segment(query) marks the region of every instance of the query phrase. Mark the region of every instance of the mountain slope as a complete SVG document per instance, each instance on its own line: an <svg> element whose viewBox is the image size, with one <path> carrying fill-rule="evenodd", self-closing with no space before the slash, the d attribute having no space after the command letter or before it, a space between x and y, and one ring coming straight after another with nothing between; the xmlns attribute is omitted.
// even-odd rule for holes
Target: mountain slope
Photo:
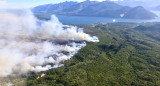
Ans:
<svg viewBox="0 0 160 86"><path fill-rule="evenodd" d="M154 31L143 31L135 30L134 28L140 25L146 27L151 27L150 30L153 27L159 27L159 24L157 24L150 26L143 25L139 24L121 23L114 23L112 24L99 24L92 26L78 26L85 28L84 31L93 35L95 35L99 37L100 41L99 43L89 43L73 57L69 60L64 62L65 64L64 66L56 69L52 69L44 72L42 72L39 74L34 74L28 78L27 85L28 86L37 86L41 85L48 86L105 86L103 85L112 86L160 86L160 40L156 40L160 38L160 32ZM38 79L36 78L42 74L46 74L46 76L45 77L41 77ZM155 36L154 37L154 38L150 36L149 35Z"/></svg>
<svg viewBox="0 0 160 86"><path fill-rule="evenodd" d="M152 8L151 10L160 11L160 5L157 6Z"/></svg>
<svg viewBox="0 0 160 86"><path fill-rule="evenodd" d="M85 16L93 16L104 17L121 18L138 19L153 19L157 16L156 15L148 11L142 7L140 6L133 8L126 6L122 6L117 4L113 2L107 1L102 2L90 1L85 1L80 3L74 2L66 2L58 4L52 4L44 5L33 8L33 12L37 15L48 14L55 14L68 15ZM124 16L121 16L122 15Z"/></svg>
<svg viewBox="0 0 160 86"><path fill-rule="evenodd" d="M48 14L56 13L63 10L65 8L67 8L73 5L77 4L77 2L69 2L68 1L61 3L57 4L53 4L41 5L34 8L33 11L35 13L50 13Z"/></svg>
<svg viewBox="0 0 160 86"><path fill-rule="evenodd" d="M125 14L127 15L123 17L128 18L141 19L148 19L146 18L150 19L154 19L156 15L155 14L148 11L141 6L136 6L138 7L133 8L127 12L129 13ZM135 16L132 16L133 15Z"/></svg>
<svg viewBox="0 0 160 86"><path fill-rule="evenodd" d="M64 8L61 12L67 13L65 12L72 13L76 13L82 10L91 5L93 5L99 2L94 1L90 2L91 1L83 1L85 2L75 4L67 8Z"/></svg>
<svg viewBox="0 0 160 86"><path fill-rule="evenodd" d="M117 10L121 9L122 7L121 6L116 4L112 2L102 2L89 6L78 13L80 14L78 15L83 15L88 16L86 15L95 16L100 16L113 17L120 16L120 12L119 14Z"/></svg>

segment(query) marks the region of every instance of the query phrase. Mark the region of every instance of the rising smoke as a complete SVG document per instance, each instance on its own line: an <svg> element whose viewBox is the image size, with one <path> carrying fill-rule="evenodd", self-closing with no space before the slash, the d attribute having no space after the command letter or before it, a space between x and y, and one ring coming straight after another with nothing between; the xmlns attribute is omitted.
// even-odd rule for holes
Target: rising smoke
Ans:
<svg viewBox="0 0 160 86"><path fill-rule="evenodd" d="M98 38L94 36L92 38L89 34L84 33L82 29L72 26L64 25L58 21L58 19L53 15L51 20L47 21L42 21L35 18L30 10L26 9L20 9L22 10L14 9L15 10L8 8L0 8L0 77L5 77L12 74L25 74L31 71L36 72L45 71L52 68L56 68L62 66L63 66L63 61L70 59L70 58L82 48L86 45L85 41L92 42L99 42ZM0 6L2 6L1 4L0 2Z"/></svg>

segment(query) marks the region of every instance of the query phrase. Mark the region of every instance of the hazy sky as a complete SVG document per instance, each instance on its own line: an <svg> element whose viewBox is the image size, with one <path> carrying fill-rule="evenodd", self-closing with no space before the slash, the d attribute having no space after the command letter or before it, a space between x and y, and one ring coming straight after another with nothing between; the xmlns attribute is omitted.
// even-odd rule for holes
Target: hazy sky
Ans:
<svg viewBox="0 0 160 86"><path fill-rule="evenodd" d="M82 1L86 1L84 0L6 0L6 1L16 4L21 5L25 5L34 6L42 4L55 3L57 3L67 1L77 1L81 2ZM104 1L102 0L94 0L97 1ZM2 0L0 0L0 1L1 1Z"/></svg>
<svg viewBox="0 0 160 86"><path fill-rule="evenodd" d="M79 1L77 2L86 1L84 0L6 0L7 1L18 5L31 6L35 6L43 4L56 3L67 1ZM124 0L124 1L144 1L146 2L151 1L157 1L155 2L159 1L160 1L160 0ZM90 0L93 1L106 1L104 0ZM116 1L118 0L109 0L112 1ZM4 0L0 0L0 1L4 1ZM123 1L121 0L118 1Z"/></svg>

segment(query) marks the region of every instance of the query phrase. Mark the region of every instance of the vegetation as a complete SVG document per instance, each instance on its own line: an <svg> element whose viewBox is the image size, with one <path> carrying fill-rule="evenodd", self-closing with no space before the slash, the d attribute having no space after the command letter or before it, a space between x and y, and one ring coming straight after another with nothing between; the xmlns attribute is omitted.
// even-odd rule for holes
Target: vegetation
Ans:
<svg viewBox="0 0 160 86"><path fill-rule="evenodd" d="M79 2L74 2L70 1L72 2L65 2L57 4L50 4L38 6L34 8L33 9L34 14L39 18L46 18L46 15L58 14L62 15L81 16L91 16L102 17L119 18L137 19L153 19L158 16L155 15L155 14L147 10L143 7L142 6L132 7L124 6L120 5L117 3L112 2L108 1L101 2L95 1L86 1L78 3Z"/></svg>
<svg viewBox="0 0 160 86"><path fill-rule="evenodd" d="M29 77L28 76L27 86L160 86L160 38L159 34L160 32L156 31L147 30L141 31L142 30L137 30L137 25L139 28L139 24L121 23L116 23L112 24L98 24L91 26L82 26L80 25L77 27L81 27L85 28L84 31L90 34L95 35L99 37L100 41L99 43L88 43L87 46L82 49L73 57L69 60L64 62L64 66L59 68L53 69L47 70L49 71L42 72L39 74L34 74ZM46 74L44 77L38 78L37 77L41 74ZM150 24L140 24L144 26ZM155 26L151 24L150 27Z"/></svg>

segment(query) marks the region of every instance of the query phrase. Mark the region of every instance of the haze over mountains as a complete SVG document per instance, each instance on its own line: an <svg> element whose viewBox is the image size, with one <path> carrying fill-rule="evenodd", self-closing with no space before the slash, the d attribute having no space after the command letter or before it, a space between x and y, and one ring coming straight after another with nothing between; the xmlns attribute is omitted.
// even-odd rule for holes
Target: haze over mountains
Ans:
<svg viewBox="0 0 160 86"><path fill-rule="evenodd" d="M156 6L150 9L157 11L160 11L160 5L159 5L157 6Z"/></svg>
<svg viewBox="0 0 160 86"><path fill-rule="evenodd" d="M90 16L103 17L120 18L137 19L153 19L158 16L155 15L155 14L147 10L141 6L134 7L124 6L117 4L113 2L107 1L102 2L92 1L86 1L78 3L79 2L74 2L70 1L72 2L65 2L57 4L49 4L38 6L34 8L33 7L33 12L38 16L43 15L41 14L49 15L53 14L66 15L83 16Z"/></svg>
<svg viewBox="0 0 160 86"><path fill-rule="evenodd" d="M160 3L159 5L160 1L160 0L125 0L123 1L116 1L115 3L119 4L120 5L134 7L139 6L143 6L144 8L148 10L150 10L154 11L152 10L156 11L160 11Z"/></svg>

